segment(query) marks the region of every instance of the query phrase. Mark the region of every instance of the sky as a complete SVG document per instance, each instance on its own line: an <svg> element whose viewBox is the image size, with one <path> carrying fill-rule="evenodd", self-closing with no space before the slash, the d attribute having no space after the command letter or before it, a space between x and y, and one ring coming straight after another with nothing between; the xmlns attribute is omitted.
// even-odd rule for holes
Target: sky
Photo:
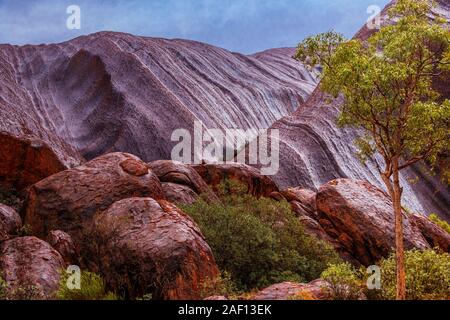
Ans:
<svg viewBox="0 0 450 320"><path fill-rule="evenodd" d="M232 51L248 54L278 47L292 47L308 36L333 29L349 37L353 36L372 14L367 12L369 6L375 5L383 8L390 0L107 0L0 0L0 42L20 45L29 44L56 43L99 31L116 31L151 37L176 38L196 40L225 48ZM66 22L70 15L66 12L69 5L77 5L80 9L81 30L67 29Z"/></svg>

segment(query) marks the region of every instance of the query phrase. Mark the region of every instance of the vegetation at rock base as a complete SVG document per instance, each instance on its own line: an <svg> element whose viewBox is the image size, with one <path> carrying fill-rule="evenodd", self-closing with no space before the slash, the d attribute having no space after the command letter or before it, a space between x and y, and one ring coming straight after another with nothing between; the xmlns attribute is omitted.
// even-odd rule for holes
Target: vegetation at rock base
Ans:
<svg viewBox="0 0 450 320"><path fill-rule="evenodd" d="M363 296L364 282L364 278L359 270L355 269L352 265L347 262L343 263L337 264L332 264L321 274L321 278L329 283L329 287L323 289L329 291L330 297L335 300L358 300Z"/></svg>
<svg viewBox="0 0 450 320"><path fill-rule="evenodd" d="M374 161L393 203L395 216L397 273L397 299L406 299L406 284L403 223L401 204L403 189L400 182L400 171L421 161L436 165L441 154L447 153L450 149L450 100L443 98L433 87L433 82L450 70L450 33L445 19L439 16L429 19L435 2L426 0L398 0L388 11L389 18L397 23L384 26L364 43L360 38L345 41L343 37L333 31L306 39L298 47L296 58L312 67L319 64L323 66L321 89L335 98L344 97L338 122L341 126L349 126L360 130L362 134L356 142L361 160L366 161L377 153L384 159L383 164Z"/></svg>
<svg viewBox="0 0 450 320"><path fill-rule="evenodd" d="M83 271L81 273L80 289L70 289L68 285L68 281L70 281L69 276L71 276L64 272L61 278L59 288L57 294L57 299L62 300L117 300L118 298L114 293L107 291L105 282L102 277L94 273Z"/></svg>
<svg viewBox="0 0 450 320"><path fill-rule="evenodd" d="M23 285L19 287L11 290L8 284L1 276L0 278L0 300L40 300L44 299L41 292L37 286L33 285Z"/></svg>
<svg viewBox="0 0 450 320"><path fill-rule="evenodd" d="M225 271L220 273L216 278L212 279L208 279L201 284L200 295L203 299L212 296L224 296L230 299L238 298L242 293L237 288L231 277L230 273Z"/></svg>
<svg viewBox="0 0 450 320"><path fill-rule="evenodd" d="M429 217L430 220L439 226L450 234L450 225L449 223L445 221L440 219L437 214L431 214Z"/></svg>
<svg viewBox="0 0 450 320"><path fill-rule="evenodd" d="M283 281L296 281L301 282L315 280L326 267L330 263L339 261L337 253L327 244L305 233L301 224L292 211L290 205L285 201L277 201L266 198L256 198L246 193L245 187L230 181L225 181L219 188L218 193L222 202L209 204L201 198L189 206L183 206L184 211L192 217L199 226L208 243L211 247L217 263L222 270L230 273L231 278L239 290L247 291L254 288L266 286Z"/></svg>
<svg viewBox="0 0 450 320"><path fill-rule="evenodd" d="M406 298L409 300L444 300L450 298L450 254L431 249L426 251L415 250L405 251L406 279ZM325 290L329 290L332 298L338 300L353 300L364 296L370 299L385 299L392 300L396 298L396 262L394 252L391 256L380 261L379 264L381 271L381 290L369 290L366 284L367 276L364 269L356 269L347 263L329 265L329 268L322 273L322 278L330 283L330 287Z"/></svg>

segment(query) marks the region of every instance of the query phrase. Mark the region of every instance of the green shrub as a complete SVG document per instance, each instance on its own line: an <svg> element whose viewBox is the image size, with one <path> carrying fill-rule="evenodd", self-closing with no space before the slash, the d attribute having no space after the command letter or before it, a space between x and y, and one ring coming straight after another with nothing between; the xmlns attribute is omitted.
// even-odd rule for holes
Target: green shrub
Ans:
<svg viewBox="0 0 450 320"><path fill-rule="evenodd" d="M432 213L429 217L430 220L439 226L450 234L450 225L449 223L445 221L440 219L437 214Z"/></svg>
<svg viewBox="0 0 450 320"><path fill-rule="evenodd" d="M114 293L108 292L107 293L105 281L98 275L94 273L83 271L81 274L81 278L80 289L70 289L67 285L69 274L65 273L61 278L59 288L57 294L57 299L62 300L117 300L117 297Z"/></svg>
<svg viewBox="0 0 450 320"><path fill-rule="evenodd" d="M200 296L204 299L205 298L213 296L224 296L228 298L232 298L237 297L240 293L232 280L230 273L226 272L223 272L213 279L208 279L201 284Z"/></svg>
<svg viewBox="0 0 450 320"><path fill-rule="evenodd" d="M7 284L5 280L1 277L0 278L0 300L6 300L7 296Z"/></svg>
<svg viewBox="0 0 450 320"><path fill-rule="evenodd" d="M240 290L246 290L258 287L262 287L285 280L309 281L317 278L329 263L339 261L338 255L330 246L305 233L301 224L292 211L288 202L284 201L279 202L271 199L263 198L258 199L245 193L245 189L238 185L227 182L220 187L218 192L221 197L221 202L209 204L201 198L191 205L182 208L197 222L213 252L217 262L221 269L230 272L232 279Z"/></svg>
<svg viewBox="0 0 450 320"><path fill-rule="evenodd" d="M405 252L407 299L411 300L450 299L450 254L432 250L421 251L417 250L414 250ZM396 266L395 255L393 254L388 258L381 261L381 280L383 297L386 299L394 299L396 294Z"/></svg>
<svg viewBox="0 0 450 320"><path fill-rule="evenodd" d="M352 265L347 262L343 263L337 264L332 264L322 273L321 278L329 283L329 287L326 288L332 299L337 300L356 300L361 299L364 295L364 280L361 272L356 270Z"/></svg>

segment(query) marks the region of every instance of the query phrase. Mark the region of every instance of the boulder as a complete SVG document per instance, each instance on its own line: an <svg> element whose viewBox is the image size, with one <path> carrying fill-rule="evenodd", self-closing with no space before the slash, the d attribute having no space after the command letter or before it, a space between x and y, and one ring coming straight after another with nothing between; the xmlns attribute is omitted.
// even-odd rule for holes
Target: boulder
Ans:
<svg viewBox="0 0 450 320"><path fill-rule="evenodd" d="M162 187L158 179L143 161L132 155L124 153L111 153L99 157L81 166L55 174L35 184L29 189L25 205L25 223L31 226L33 234L45 239L50 230L61 230L70 234L76 244L85 223L89 223L94 214L107 209L110 205L119 200L132 197L143 197L150 196L156 199L164 198Z"/></svg>
<svg viewBox="0 0 450 320"><path fill-rule="evenodd" d="M193 203L198 199L199 195L193 191L190 187L184 185L172 183L162 183L162 187L164 192L165 198L169 201L176 204L180 204L189 205Z"/></svg>
<svg viewBox="0 0 450 320"><path fill-rule="evenodd" d="M194 165L192 166L206 182L208 185L212 186L214 190L217 190L217 186L221 184L223 181L228 180L239 182L246 186L248 193L258 197L272 197L276 198L279 193L279 190L276 184L267 176L262 175L259 170L244 164L236 163L231 164L206 164Z"/></svg>
<svg viewBox="0 0 450 320"><path fill-rule="evenodd" d="M150 293L156 299L200 299L201 284L208 279L215 278L219 272L210 248L204 238L196 224L183 212L170 202L163 200L157 200L150 198L130 198L115 202L109 209L96 215L94 221L93 240L86 238L87 246L98 243L84 252L90 252L98 269L102 274L111 288L117 291L124 292L127 297L133 298L142 296Z"/></svg>
<svg viewBox="0 0 450 320"><path fill-rule="evenodd" d="M3 204L0 204L0 242L8 239L10 234L14 233L22 226L21 218L14 208L12 208Z"/></svg>
<svg viewBox="0 0 450 320"><path fill-rule="evenodd" d="M12 188L19 190L23 189L49 176L66 169L67 168L55 153L51 147L38 138L26 135L17 136L4 132L0 132L0 186L7 189Z"/></svg>
<svg viewBox="0 0 450 320"><path fill-rule="evenodd" d="M149 163L151 169L158 177L162 183L171 183L171 185L167 185L167 189L169 196L173 196L175 192L181 192L186 191L188 199L192 194L191 190L198 195L202 195L206 200L211 202L218 201L217 197L211 189L197 172L191 166L183 164L179 162L167 160L162 160ZM176 187L174 184L185 186L183 187ZM166 198L173 202L170 198ZM184 197L181 194L180 197Z"/></svg>
<svg viewBox="0 0 450 320"><path fill-rule="evenodd" d="M48 234L47 238L47 242L57 251L58 251L66 263L66 264L71 265L78 264L79 256L76 248L70 235L60 230L53 230Z"/></svg>
<svg viewBox="0 0 450 320"><path fill-rule="evenodd" d="M342 255L349 255L365 266L374 264L380 259L389 255L395 246L394 219L392 204L389 198L383 191L364 181L345 179L336 179L322 186L319 190L316 199L318 214L318 222L328 235L339 242L341 246L338 250ZM424 221L404 212L404 225L405 245L406 249L425 249L430 248L442 241L446 243L443 248L448 247L448 242L437 229L439 227L426 224L420 229L418 221Z"/></svg>
<svg viewBox="0 0 450 320"><path fill-rule="evenodd" d="M447 252L450 252L450 234L439 226L423 215L413 214L411 216L412 221L417 227L420 231L423 236L427 241L431 247L438 247Z"/></svg>
<svg viewBox="0 0 450 320"><path fill-rule="evenodd" d="M290 299L299 300L325 300L330 298L327 293L327 289L328 283L324 281L319 279L312 282L308 284L304 284L291 282L286 282L275 284L264 289L260 291L250 298L252 300L292 300Z"/></svg>
<svg viewBox="0 0 450 320"><path fill-rule="evenodd" d="M5 241L0 244L0 275L6 282L8 286L8 295L13 299L49 299L53 298L59 286L60 274L64 267L64 262L60 254L47 243L35 237L21 237Z"/></svg>

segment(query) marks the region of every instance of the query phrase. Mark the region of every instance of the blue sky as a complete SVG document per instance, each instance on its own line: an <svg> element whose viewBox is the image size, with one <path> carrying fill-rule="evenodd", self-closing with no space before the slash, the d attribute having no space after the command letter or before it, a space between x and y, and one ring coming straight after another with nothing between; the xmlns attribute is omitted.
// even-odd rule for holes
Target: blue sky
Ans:
<svg viewBox="0 0 450 320"><path fill-rule="evenodd" d="M339 31L350 37L364 24L369 16L367 9L371 4L383 7L390 1L386 0L146 0L72 0L68 1L46 0L0 0L0 43L22 44L35 44L61 42L82 35L104 30L126 32L138 35L169 38L182 38L200 41L223 47L230 50L245 53L252 53L275 47L294 46L306 36L332 29ZM66 28L66 8L73 3L81 8L81 30L70 30Z"/></svg>

